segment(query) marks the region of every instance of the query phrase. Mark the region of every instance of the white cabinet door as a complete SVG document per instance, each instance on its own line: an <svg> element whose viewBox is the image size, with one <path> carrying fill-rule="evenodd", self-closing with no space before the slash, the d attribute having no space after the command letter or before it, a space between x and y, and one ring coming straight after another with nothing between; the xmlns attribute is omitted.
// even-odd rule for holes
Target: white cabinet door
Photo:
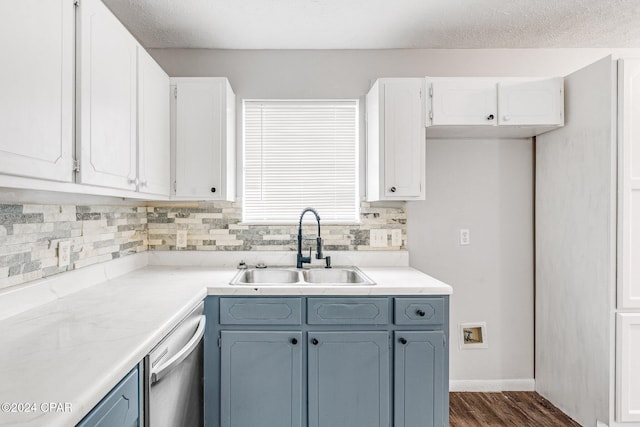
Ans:
<svg viewBox="0 0 640 427"><path fill-rule="evenodd" d="M137 174L136 95L136 70L137 42L111 12L98 0L82 0L79 7L78 34L79 53L78 66L79 74L78 107L80 178L81 183L132 190L136 190Z"/></svg>
<svg viewBox="0 0 640 427"><path fill-rule="evenodd" d="M424 102L423 97L425 80L417 78L387 78L377 80L367 96L367 201L384 200L423 200L425 183L425 145Z"/></svg>
<svg viewBox="0 0 640 427"><path fill-rule="evenodd" d="M176 87L175 120L175 197L203 200L233 200L235 196L230 184L233 180L235 172L235 98L226 78L180 78L172 80Z"/></svg>
<svg viewBox="0 0 640 427"><path fill-rule="evenodd" d="M553 125L562 126L564 122L564 92L563 87L564 79L560 78L526 81L502 81L498 83L498 125Z"/></svg>
<svg viewBox="0 0 640 427"><path fill-rule="evenodd" d="M453 79L441 78L427 78L427 84L430 95L430 102L428 102L428 109L427 126L448 125L466 125L495 126L497 122L497 89L496 80L481 78L457 78Z"/></svg>
<svg viewBox="0 0 640 427"><path fill-rule="evenodd" d="M149 54L142 47L138 47L138 68L139 72L138 83L138 165L139 192L168 196L170 189L170 80L168 76Z"/></svg>
<svg viewBox="0 0 640 427"><path fill-rule="evenodd" d="M640 308L640 264L638 260L640 256L640 123L638 119L640 115L640 59L633 60L620 60L619 65L619 98L619 102L618 169L619 173L618 180L618 243L619 247L618 266L618 309Z"/></svg>
<svg viewBox="0 0 640 427"><path fill-rule="evenodd" d="M640 422L640 313L635 314L617 314L616 329L617 327L616 342L617 364L616 370L617 374L616 385L616 420L619 422Z"/></svg>
<svg viewBox="0 0 640 427"><path fill-rule="evenodd" d="M0 78L4 83L0 100L0 173L69 182L73 179L72 163L73 135L73 110L74 12L73 0L21 0L16 2L0 1L0 14L2 21L0 28L0 50L2 54L2 65L0 69Z"/></svg>

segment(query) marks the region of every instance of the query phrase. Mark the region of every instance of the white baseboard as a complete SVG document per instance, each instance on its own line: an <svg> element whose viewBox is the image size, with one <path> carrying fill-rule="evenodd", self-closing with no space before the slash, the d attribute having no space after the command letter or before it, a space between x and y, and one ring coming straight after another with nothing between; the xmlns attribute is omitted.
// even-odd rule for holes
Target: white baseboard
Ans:
<svg viewBox="0 0 640 427"><path fill-rule="evenodd" d="M451 392L490 392L513 391L535 391L535 379L507 379L505 380L449 380L449 386Z"/></svg>

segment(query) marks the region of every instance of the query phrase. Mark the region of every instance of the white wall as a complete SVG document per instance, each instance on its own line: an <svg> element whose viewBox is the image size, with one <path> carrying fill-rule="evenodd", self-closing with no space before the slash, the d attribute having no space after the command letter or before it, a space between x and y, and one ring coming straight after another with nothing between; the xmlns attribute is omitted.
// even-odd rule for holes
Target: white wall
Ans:
<svg viewBox="0 0 640 427"><path fill-rule="evenodd" d="M451 377L455 380L490 380L489 385L507 388L523 388L520 379L533 379L533 284L532 154L530 142L507 140L430 142L428 146L427 201L408 204L409 249L412 265L451 284L455 290L451 302L451 327L465 321L488 321L489 349L458 351L456 335L451 342ZM379 77L464 76L544 76L565 75L611 53L607 49L429 50L316 51L236 51L189 49L154 49L150 53L171 76L228 76L237 96L239 109L243 98L358 98L366 94L372 81ZM464 224L471 229L472 245L463 249L457 245L457 229Z"/></svg>
<svg viewBox="0 0 640 427"><path fill-rule="evenodd" d="M566 81L566 127L539 137L537 142L536 181L536 390L583 425L596 426L596 419L608 423L613 340L613 313L615 292L616 168L616 81L614 64L607 58L570 76Z"/></svg>

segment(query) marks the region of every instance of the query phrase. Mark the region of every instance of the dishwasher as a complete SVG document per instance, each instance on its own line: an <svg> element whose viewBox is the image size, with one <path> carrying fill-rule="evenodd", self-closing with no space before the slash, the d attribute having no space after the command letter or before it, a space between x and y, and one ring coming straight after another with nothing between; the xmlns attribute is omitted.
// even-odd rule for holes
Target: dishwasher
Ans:
<svg viewBox="0 0 640 427"><path fill-rule="evenodd" d="M182 320L180 324L169 333L144 359L145 378L144 427L197 427L203 425L203 345L202 340L205 330L206 318L203 314L204 303L200 303L195 309Z"/></svg>

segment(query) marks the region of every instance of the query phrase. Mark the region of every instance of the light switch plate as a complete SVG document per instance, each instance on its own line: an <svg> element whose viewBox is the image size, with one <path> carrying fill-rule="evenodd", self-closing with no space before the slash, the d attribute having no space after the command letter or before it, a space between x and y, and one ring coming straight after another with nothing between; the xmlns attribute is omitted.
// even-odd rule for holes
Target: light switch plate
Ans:
<svg viewBox="0 0 640 427"><path fill-rule="evenodd" d="M402 246L402 231L399 229L392 229L391 232L391 246L395 247L399 247Z"/></svg>
<svg viewBox="0 0 640 427"><path fill-rule="evenodd" d="M388 247L387 236L387 230L383 229L370 229L370 247Z"/></svg>
<svg viewBox="0 0 640 427"><path fill-rule="evenodd" d="M188 230L177 230L176 241L176 248L186 248L187 244L187 238Z"/></svg>
<svg viewBox="0 0 640 427"><path fill-rule="evenodd" d="M470 245L470 230L468 229L460 229L459 243L461 246Z"/></svg>
<svg viewBox="0 0 640 427"><path fill-rule="evenodd" d="M60 241L58 245L58 267L70 266L71 246L71 240L66 240L64 241Z"/></svg>

